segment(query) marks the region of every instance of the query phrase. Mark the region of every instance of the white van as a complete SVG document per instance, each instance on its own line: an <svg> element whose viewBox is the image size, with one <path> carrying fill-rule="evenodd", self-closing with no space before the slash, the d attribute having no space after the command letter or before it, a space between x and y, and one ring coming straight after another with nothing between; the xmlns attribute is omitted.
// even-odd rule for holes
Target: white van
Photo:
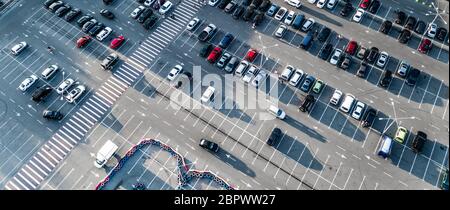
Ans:
<svg viewBox="0 0 450 210"><path fill-rule="evenodd" d="M267 111L275 116L280 119L284 119L286 115L284 111L277 107L273 105L269 105L271 106L267 109Z"/></svg>
<svg viewBox="0 0 450 210"><path fill-rule="evenodd" d="M391 152L393 139L388 136L384 135L382 141L382 142L379 149L377 154L385 159L388 158Z"/></svg>
<svg viewBox="0 0 450 210"><path fill-rule="evenodd" d="M50 79L59 69L59 66L55 65L51 65L45 69L41 74L41 77L46 80Z"/></svg>
<svg viewBox="0 0 450 210"><path fill-rule="evenodd" d="M346 94L344 99L340 107L340 110L346 113L348 113L351 109L355 100L355 97L354 96L350 94Z"/></svg>
<svg viewBox="0 0 450 210"><path fill-rule="evenodd" d="M249 64L247 61L243 60L242 60L237 68L236 67L235 74L238 76L242 76L244 74L246 70L249 65Z"/></svg>
<svg viewBox="0 0 450 210"><path fill-rule="evenodd" d="M215 88L211 86L209 86L205 91L202 96L201 99L202 102L205 103L209 102L213 97L214 99L214 94Z"/></svg>
<svg viewBox="0 0 450 210"><path fill-rule="evenodd" d="M108 140L101 148L98 152L96 156L96 160L94 161L94 165L98 168L102 168L110 158L114 155L118 148L119 147L110 140Z"/></svg>

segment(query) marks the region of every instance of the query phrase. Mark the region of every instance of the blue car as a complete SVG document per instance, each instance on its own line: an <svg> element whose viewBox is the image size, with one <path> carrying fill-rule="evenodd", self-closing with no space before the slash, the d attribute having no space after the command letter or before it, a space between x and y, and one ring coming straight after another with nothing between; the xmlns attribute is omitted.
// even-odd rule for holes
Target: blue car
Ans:
<svg viewBox="0 0 450 210"><path fill-rule="evenodd" d="M231 42L234 38L232 34L231 33L227 33L222 39L219 44L219 48L220 47L223 49L227 48Z"/></svg>
<svg viewBox="0 0 450 210"><path fill-rule="evenodd" d="M271 17L274 16L275 13L279 10L280 6L273 4L272 4L268 11L267 10L266 14Z"/></svg>
<svg viewBox="0 0 450 210"><path fill-rule="evenodd" d="M308 75L305 80L300 89L305 92L308 92L312 85L315 81L315 79L312 75Z"/></svg>

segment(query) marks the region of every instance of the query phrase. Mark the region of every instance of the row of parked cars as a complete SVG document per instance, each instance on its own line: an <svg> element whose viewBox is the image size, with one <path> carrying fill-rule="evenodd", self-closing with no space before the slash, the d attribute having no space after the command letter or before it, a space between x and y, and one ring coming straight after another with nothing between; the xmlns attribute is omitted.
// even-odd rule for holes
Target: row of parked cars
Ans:
<svg viewBox="0 0 450 210"><path fill-rule="evenodd" d="M144 28L148 30L149 29L151 29L155 25L158 20L158 16L154 13L152 9L157 10L162 15L166 14L172 7L173 6L172 2L163 0L140 0L136 1L144 5L141 5L136 8L131 12L130 17L137 20L137 22L141 23Z"/></svg>
<svg viewBox="0 0 450 210"><path fill-rule="evenodd" d="M222 9L227 13L232 14L232 17L237 20L241 18L245 21L252 21L253 26L257 26L262 22L264 18L264 14L269 8L273 4L268 0L246 0L242 1L242 4L238 4L236 0L209 0L208 4L213 7L217 6L217 8Z"/></svg>

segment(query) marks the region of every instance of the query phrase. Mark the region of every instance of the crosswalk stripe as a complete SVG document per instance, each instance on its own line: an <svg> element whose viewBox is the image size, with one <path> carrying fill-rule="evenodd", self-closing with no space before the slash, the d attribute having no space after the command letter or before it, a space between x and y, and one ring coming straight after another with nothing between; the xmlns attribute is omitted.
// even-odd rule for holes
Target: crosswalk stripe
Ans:
<svg viewBox="0 0 450 210"><path fill-rule="evenodd" d="M23 180L27 183L33 188L34 188L38 187L36 185L32 183L27 179L26 179L20 172L16 174L22 178L22 180Z"/></svg>
<svg viewBox="0 0 450 210"><path fill-rule="evenodd" d="M32 175L25 170L25 168L21 168L23 169L18 173L22 172L29 177L38 185L40 184L40 181L38 180ZM38 178L42 178L39 176L38 174Z"/></svg>
<svg viewBox="0 0 450 210"><path fill-rule="evenodd" d="M167 27L166 28L171 30L177 32L180 30L180 27L178 26L175 27L173 24L167 23L166 25L165 23L163 27ZM163 43L166 44L167 46L167 43ZM181 17L180 15L179 17ZM154 36L153 38L155 38Z"/></svg>
<svg viewBox="0 0 450 210"><path fill-rule="evenodd" d="M118 78L122 78L123 80L127 79L131 81L132 81L132 79L128 77L122 73L121 73L117 71L116 72L112 73L118 77ZM119 76L116 75L121 75Z"/></svg>
<svg viewBox="0 0 450 210"><path fill-rule="evenodd" d="M107 88L115 92L116 94L117 92L120 96L122 93L122 91L118 90L107 82L103 83L107 86L109 87Z"/></svg>
<svg viewBox="0 0 450 210"><path fill-rule="evenodd" d="M97 119L92 116L93 115L89 113L84 110L85 108L87 111L86 106L83 106L82 109L79 110L94 120L95 123L97 120ZM91 112L92 113L95 115L97 115L95 113ZM100 116L97 117L100 118Z"/></svg>
<svg viewBox="0 0 450 210"><path fill-rule="evenodd" d="M146 57L150 57L154 58L155 56L151 54L149 53L151 52L145 51L140 48L138 51L137 49L133 55L138 55Z"/></svg>
<svg viewBox="0 0 450 210"><path fill-rule="evenodd" d="M115 100L121 96L116 93L112 91L108 88L107 88L104 86L102 86L101 90L109 93L113 95L114 96L115 96L114 100Z"/></svg>
<svg viewBox="0 0 450 210"><path fill-rule="evenodd" d="M77 112L76 115L72 115L75 117L77 115L85 120L85 122L89 123L91 127L92 126L94 125L94 122L91 121L85 117L79 112Z"/></svg>
<svg viewBox="0 0 450 210"><path fill-rule="evenodd" d="M159 49L158 52L158 53L167 46L167 44L159 42L155 40L154 39L158 37L157 35L161 36L165 35L162 31L160 34L156 33L155 34L155 35L151 37L151 41L152 40L148 45L154 46L155 48Z"/></svg>
<svg viewBox="0 0 450 210"><path fill-rule="evenodd" d="M130 73L130 71L126 71L126 70L122 68L123 69L119 69L118 71L124 73L128 75L128 76L133 78L133 81L138 77Z"/></svg>
<svg viewBox="0 0 450 210"><path fill-rule="evenodd" d="M174 13L178 18L182 19L183 24L184 23L187 22L192 18L192 14L187 15L187 11L184 9L180 8L180 10L178 10L175 12ZM177 23L175 24L179 24L181 23ZM179 29L181 29L180 27Z"/></svg>
<svg viewBox="0 0 450 210"><path fill-rule="evenodd" d="M176 34L174 33L173 32L166 29L162 27L158 27L158 29L154 31L159 31L164 34L169 35L167 36L172 37ZM166 33L163 33L164 32Z"/></svg>
<svg viewBox="0 0 450 210"><path fill-rule="evenodd" d="M120 86L121 85L116 84L116 82L110 79L108 79L107 82L112 85L116 87L116 88L120 90L120 92L123 92L127 89Z"/></svg>
<svg viewBox="0 0 450 210"><path fill-rule="evenodd" d="M141 63L145 66L147 66L151 63L148 60L142 57L135 53L133 53L132 56L131 56L127 59L132 59L137 62Z"/></svg>
<svg viewBox="0 0 450 210"><path fill-rule="evenodd" d="M88 105L85 107L90 106L88 107L92 108L98 112L99 114L96 113L96 114L100 119L100 115L102 115L105 113L101 111L94 106L88 101L86 101L85 105ZM103 98L103 96L99 94L97 94L98 96ZM95 112L91 110L88 111L91 111L93 113ZM112 102L108 101L109 102L112 104L113 104Z"/></svg>
<svg viewBox="0 0 450 210"><path fill-rule="evenodd" d="M11 180L10 182L7 183L10 184L15 188L17 189L15 190L20 190L20 188L15 185ZM9 188L6 184L5 188L6 186L10 191L12 189L9 189Z"/></svg>
<svg viewBox="0 0 450 210"><path fill-rule="evenodd" d="M5 185L5 189L8 190L13 190L7 185ZM8 182L8 184L9 184L9 183Z"/></svg>
<svg viewBox="0 0 450 210"><path fill-rule="evenodd" d="M69 149L67 152L62 150L62 149L51 141L49 141L47 142L53 146L53 147L57 149L63 154L64 154L70 151ZM54 140L53 140L53 141L57 142Z"/></svg>
<svg viewBox="0 0 450 210"><path fill-rule="evenodd" d="M180 20L182 21L178 20L176 21L174 20L170 20L165 22L161 25L170 26L172 27L170 28L173 28L176 33L180 31L181 29L185 27L185 22L187 22L187 20ZM175 11L174 14L177 13L182 14L178 11ZM190 19L190 16L193 16L191 15L187 17L186 18ZM183 18L185 17L182 16L178 16Z"/></svg>
<svg viewBox="0 0 450 210"><path fill-rule="evenodd" d="M99 104L100 103L104 105L104 106L109 107L111 106L105 103L107 102L105 102L99 98L95 95L93 95L93 98L95 98L95 100L91 100L91 102L92 102L104 110L106 111L108 110ZM99 103L95 102L98 101Z"/></svg>
<svg viewBox="0 0 450 210"><path fill-rule="evenodd" d="M144 71L146 70L146 68L140 69L141 68L136 68L136 66L134 66L128 63L123 63L125 64L120 67L126 67L132 71L137 75L138 75Z"/></svg>
<svg viewBox="0 0 450 210"><path fill-rule="evenodd" d="M70 148L66 147L66 145L65 145L59 141L55 138L53 138L51 139L66 150L68 151L66 152L70 152ZM51 142L50 140L49 142ZM59 148L58 146L57 148ZM55 146L56 148L56 145Z"/></svg>
<svg viewBox="0 0 450 210"><path fill-rule="evenodd" d="M28 165L30 164L26 164L25 167L26 167L33 173L37 176L42 180L44 180L44 177L40 176L42 175L40 174L33 169L33 168ZM23 168L22 170L24 170Z"/></svg>
<svg viewBox="0 0 450 210"><path fill-rule="evenodd" d="M143 42L143 45L146 46L155 52L159 52L158 53L164 48L158 45L155 45L155 41L154 41L152 36L152 38L148 37L146 42Z"/></svg>
<svg viewBox="0 0 450 210"><path fill-rule="evenodd" d="M55 133L55 136L59 138L59 140L61 140L65 142L66 144L70 146L70 149L74 147L74 145L72 144L60 135L57 133ZM55 140L58 140L56 137Z"/></svg>
<svg viewBox="0 0 450 210"><path fill-rule="evenodd" d="M44 161L48 163L54 168L56 165L49 160L43 155L39 152L37 154L42 158L40 159L46 160Z"/></svg>
<svg viewBox="0 0 450 210"><path fill-rule="evenodd" d="M15 177L14 176L14 180L24 188L27 190L31 190L28 188L21 182Z"/></svg>
<svg viewBox="0 0 450 210"><path fill-rule="evenodd" d="M136 65L132 67L140 67L140 69L145 69L145 65L141 64L138 63L130 58L129 57L126 61L126 62L130 62L134 65Z"/></svg>
<svg viewBox="0 0 450 210"><path fill-rule="evenodd" d="M79 127L81 127L71 119L68 121L72 122L72 124L70 123L66 123L66 125L68 125L70 127L82 136L84 135L84 133L80 131L76 128L75 127L76 124L78 128ZM81 128L81 130L85 131L84 130L84 129ZM74 124L75 124L75 125L71 125Z"/></svg>
<svg viewBox="0 0 450 210"><path fill-rule="evenodd" d="M167 41L165 43L167 44L172 41L166 37L161 35L162 34L155 33L154 34L153 38L158 37L161 39Z"/></svg>
<svg viewBox="0 0 450 210"><path fill-rule="evenodd" d="M103 96L107 96L108 98L112 99L113 102L112 103L115 101L115 98L111 96L103 90L102 89L98 89L98 91L103 93Z"/></svg>
<svg viewBox="0 0 450 210"><path fill-rule="evenodd" d="M46 165L37 158L36 157L35 155L33 158L33 159L37 161L39 163L40 163L41 166L45 168L50 172L53 171L51 169L46 166L48 165Z"/></svg>
<svg viewBox="0 0 450 210"><path fill-rule="evenodd" d="M75 144L76 144L76 142L73 138L72 140L72 137L71 137L63 131L62 130L61 128L60 130L61 134L63 134L65 136Z"/></svg>
<svg viewBox="0 0 450 210"><path fill-rule="evenodd" d="M124 78L122 78L118 76L113 73L112 75L116 78L125 83L129 86L132 84Z"/></svg>
<svg viewBox="0 0 450 210"><path fill-rule="evenodd" d="M154 36L153 39L155 39L159 41L160 43L164 43L166 45L169 43L165 42L163 42L165 41L161 39L157 36Z"/></svg>
<svg viewBox="0 0 450 210"><path fill-rule="evenodd" d="M92 125L90 125L86 124L86 122L80 119L75 115L72 115L73 120L74 119L85 126L89 129ZM86 132L87 132L87 130L83 130Z"/></svg>
<svg viewBox="0 0 450 210"><path fill-rule="evenodd" d="M74 134L71 130L66 127L65 126L64 124L62 127L62 129L63 129L70 133L71 134L76 138L79 140L81 140L81 138L77 135ZM74 143L76 144L78 142L75 141Z"/></svg>
<svg viewBox="0 0 450 210"><path fill-rule="evenodd" d="M51 154L47 151L45 150L41 150L50 157L50 159L54 160L56 162L54 166L55 168L56 166L56 164L60 161ZM61 159L62 161L62 158Z"/></svg>
<svg viewBox="0 0 450 210"><path fill-rule="evenodd" d="M120 68L119 69L119 70L123 70L125 69L134 75L139 76L141 74L142 74L143 71L140 70L133 67L133 66L124 65Z"/></svg>
<svg viewBox="0 0 450 210"><path fill-rule="evenodd" d="M192 13L196 13L199 8L196 5L187 3L188 4L179 5L181 6L177 8L183 8L187 7L188 8L192 8L190 9L194 12ZM177 9L176 11L178 11Z"/></svg>
<svg viewBox="0 0 450 210"><path fill-rule="evenodd" d="M187 4L192 6L196 8L197 10L201 8L202 7L199 3L191 1L188 1L186 0L182 2L185 4L179 4L183 6Z"/></svg>
<svg viewBox="0 0 450 210"><path fill-rule="evenodd" d="M150 52L158 54L160 51L161 53L162 48L157 45L146 45L150 50Z"/></svg>
<svg viewBox="0 0 450 210"><path fill-rule="evenodd" d="M132 57L128 57L127 61L132 61L130 62L138 63L145 67L146 66L150 63L143 63L148 61L142 60L137 59L135 55Z"/></svg>
<svg viewBox="0 0 450 210"><path fill-rule="evenodd" d="M115 82L119 83L119 85L125 89L128 87L128 86L114 77L110 77L110 79L114 80Z"/></svg>
<svg viewBox="0 0 450 210"><path fill-rule="evenodd" d="M62 154L57 153L52 147L49 147L54 145L51 145L49 146L47 143L43 146L45 147L49 150L53 152L56 156L62 160L65 155L65 154L63 151Z"/></svg>

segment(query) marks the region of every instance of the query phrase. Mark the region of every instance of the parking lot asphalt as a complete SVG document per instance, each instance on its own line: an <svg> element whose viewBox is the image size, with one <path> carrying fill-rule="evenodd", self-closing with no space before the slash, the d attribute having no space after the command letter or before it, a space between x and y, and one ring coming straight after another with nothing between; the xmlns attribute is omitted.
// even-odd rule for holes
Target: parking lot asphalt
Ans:
<svg viewBox="0 0 450 210"><path fill-rule="evenodd" d="M0 111L0 119L5 122L1 125L0 130L6 137L2 139L2 156L7 157L0 167L2 174L0 186L4 187L8 179L12 178L6 188L73 189L92 189L114 163L101 170L92 167L93 155L108 138L121 145L120 151L124 152L143 137L159 138L177 148L200 169L209 169L243 189L306 189L303 182L315 189L435 189L439 183L441 170L448 167L448 79L448 72L442 70L448 68L448 44L433 48L429 55L421 55L413 48L420 40L411 40L407 51L395 39L376 32L378 17L356 24L337 16L337 7L331 12L317 9L305 2L300 11L311 17L317 17L318 24L324 24L334 31L327 41L341 50L351 40L357 40L365 46L377 45L392 56L384 69L371 66L365 79L354 76L361 61L353 56L353 66L346 72L316 57L324 44L316 40L306 52L298 47L305 34L290 28L281 40L272 36L280 23L267 16L259 27L252 31L250 23L235 20L219 9L208 6L201 7L194 1L183 1L174 12L176 20L161 18L156 29L146 31L127 15L139 4L129 0L107 6L118 16L114 21L100 20L112 25L116 35L123 34L128 38L118 51L125 60L120 62L112 72L100 71L99 62L111 51L105 43L95 41L79 51L73 44L82 34L76 25L67 23L38 5L19 6L18 11L31 8L30 16L21 17L5 25L16 25L18 33L5 33L0 37L3 41L0 76L10 84L3 84ZM226 97L221 100L217 112L201 111L195 115L181 111L173 113L163 109L169 105L162 96L145 93L149 88L146 74L141 79L141 72L147 68L164 79L175 64L181 64L186 71L192 71L193 66L201 66L203 81L208 74L217 74L213 77L223 78L226 73L197 56L203 44L195 36L209 23L213 23L220 29L209 42L217 44L226 32L232 32L236 37L226 51L242 60L250 46L260 52L253 64L269 72L275 79L288 63L326 82L320 94L311 93L318 99L308 114L298 112L300 97L305 94L296 87L277 83L279 106L289 116L284 120L258 120L260 110L238 104L231 109L223 107ZM30 92L18 95L17 86L26 75L40 72L46 65L55 63L63 66L64 78L71 77L88 86L89 91L74 105L67 103L54 94L41 104L30 103ZM414 117L414 120L400 120L388 127L391 120L376 120L370 129L362 128L358 122L328 103L335 89L355 95L357 99L378 110L378 116L384 118L401 118ZM403 79L395 76L387 89L377 86L383 70L395 71L401 59L405 59L422 71L420 82L414 87L404 85ZM149 174L150 180L162 179L167 181L145 181L150 189L165 189L173 184L170 180L176 172L167 169L171 161L166 161L150 169L136 168L137 173ZM394 143L390 159L384 161L375 155L383 133L394 136L398 123L410 131L404 144ZM219 143L225 150L213 158L195 144L201 137L207 137ZM43 109L59 109L68 116L59 122L43 122L39 116ZM429 136L421 154L412 153L411 142L418 130L425 131ZM272 148L267 148L264 142L274 127L282 128L284 134L280 142ZM26 40L32 46L17 57L9 56L8 49L18 40ZM195 15L204 21L193 33L185 30L184 26ZM81 0L73 5L87 5L84 10L95 15L101 3L89 4ZM59 74L47 83L54 87L62 81L63 75ZM195 78L192 87L203 91L207 88L199 84L201 78ZM248 89L237 90L238 94L250 95L255 90L249 85ZM385 18L395 6L383 4ZM217 94L222 97L221 92L234 87L222 84ZM57 49L54 55L48 53L45 49L49 44ZM248 96L248 104L257 103L258 99ZM50 159L49 164L41 164L41 169L35 165ZM155 161L164 156L155 151ZM234 77L235 83L242 84L241 78ZM218 130L230 131L226 136ZM38 173L46 165L50 168ZM281 3L289 9L298 10Z"/></svg>

